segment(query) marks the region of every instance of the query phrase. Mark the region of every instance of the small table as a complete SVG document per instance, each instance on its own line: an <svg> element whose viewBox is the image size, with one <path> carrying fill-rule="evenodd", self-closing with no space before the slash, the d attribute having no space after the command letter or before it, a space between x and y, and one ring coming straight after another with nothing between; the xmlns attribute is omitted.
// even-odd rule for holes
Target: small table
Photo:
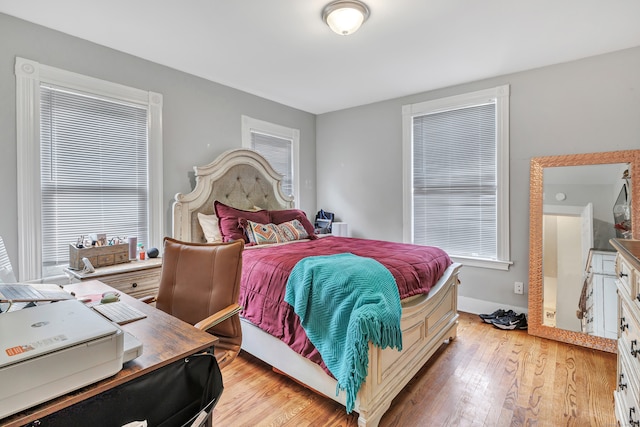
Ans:
<svg viewBox="0 0 640 427"><path fill-rule="evenodd" d="M153 371L185 357L212 347L218 340L215 336L197 329L191 325L165 313L126 294L122 294L119 299L147 315L146 318L122 325L121 328L135 336L143 345L143 354L137 358L124 364L123 369L113 376L5 418L0 420L0 426L7 427L17 427L38 419ZM115 289L99 281L94 280L66 285L65 289L74 293L79 298L85 295L100 294Z"/></svg>

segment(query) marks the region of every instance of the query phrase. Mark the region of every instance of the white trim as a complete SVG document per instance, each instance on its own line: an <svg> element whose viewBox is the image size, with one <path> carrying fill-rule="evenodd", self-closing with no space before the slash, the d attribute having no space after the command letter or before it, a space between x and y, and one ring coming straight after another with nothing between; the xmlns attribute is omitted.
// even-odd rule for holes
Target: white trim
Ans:
<svg viewBox="0 0 640 427"><path fill-rule="evenodd" d="M40 116L39 111L39 67L37 63L20 58L16 58L15 72L16 76L16 121L17 143L17 183L18 199L17 203L18 225L18 279L23 281L39 278L42 264L41 243L41 213L39 127Z"/></svg>
<svg viewBox="0 0 640 427"><path fill-rule="evenodd" d="M497 216L497 260L488 260L465 258L458 258L459 262L465 265L506 270L512 263L510 259L510 247L509 186L509 105L510 85L505 85L497 87L459 95L402 106L403 150L403 241L409 243L413 241L412 200L413 163L412 148L413 130L412 121L415 116L468 107L495 101L497 126L496 131L497 145L497 181L498 185Z"/></svg>
<svg viewBox="0 0 640 427"><path fill-rule="evenodd" d="M458 256L451 255L451 259L455 262L459 262L465 266L474 267L493 269L507 271L512 264L513 266L513 261L505 261L489 259L477 258Z"/></svg>
<svg viewBox="0 0 640 427"><path fill-rule="evenodd" d="M413 165L412 142L413 135L412 128L412 105L404 105L402 108L402 124L403 136L402 140L403 184L403 241L406 243L412 243L414 231L412 218L413 206Z"/></svg>
<svg viewBox="0 0 640 427"><path fill-rule="evenodd" d="M528 307L524 307L500 304L490 301L483 300L462 296L458 296L458 307L459 311L475 314L487 313L486 314L492 313L498 309L508 310L510 309L518 313L523 313L528 314Z"/></svg>
<svg viewBox="0 0 640 427"><path fill-rule="evenodd" d="M149 242L147 242L148 248L156 247L162 250L164 234L164 216L165 208L163 196L163 155L162 116L163 98L162 94L153 92L148 92L148 169L149 179L148 183L149 189Z"/></svg>
<svg viewBox="0 0 640 427"><path fill-rule="evenodd" d="M160 247L163 236L164 221L163 217L162 126L162 109L163 99L161 94L141 90L48 66L24 58L16 57L15 69L16 81L16 112L17 144L18 230L19 250L18 263L19 281L25 281L41 278L42 271L41 236L41 213L39 129L39 118L40 83L43 82L102 96L147 106L149 113L149 144L148 148L149 162L149 246Z"/></svg>
<svg viewBox="0 0 640 427"><path fill-rule="evenodd" d="M299 157L299 152L300 130L256 119L250 117L245 115L241 116L242 148L251 149L251 132L253 131L285 139L292 140L292 145L293 167L294 203L295 207L300 207L300 188Z"/></svg>
<svg viewBox="0 0 640 427"><path fill-rule="evenodd" d="M497 249L498 260L505 261L510 259L510 226L509 203L509 188L510 176L509 163L510 157L509 150L510 146L509 133L509 104L510 89L509 85L506 85L495 88L497 130L496 135L498 143L497 152L497 169L498 197L497 216L498 220L497 237L498 248Z"/></svg>

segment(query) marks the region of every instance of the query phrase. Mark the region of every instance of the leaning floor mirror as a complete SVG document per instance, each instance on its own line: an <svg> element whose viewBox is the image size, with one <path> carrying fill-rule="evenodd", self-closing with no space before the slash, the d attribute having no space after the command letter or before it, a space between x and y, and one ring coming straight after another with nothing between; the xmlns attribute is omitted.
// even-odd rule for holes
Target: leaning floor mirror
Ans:
<svg viewBox="0 0 640 427"><path fill-rule="evenodd" d="M615 283L615 251L608 241L612 238L637 238L640 234L640 200L639 185L634 185L633 178L640 179L640 150L619 151L532 158L530 166L530 238L528 331L533 335L610 352L616 352L617 322L617 301Z"/></svg>

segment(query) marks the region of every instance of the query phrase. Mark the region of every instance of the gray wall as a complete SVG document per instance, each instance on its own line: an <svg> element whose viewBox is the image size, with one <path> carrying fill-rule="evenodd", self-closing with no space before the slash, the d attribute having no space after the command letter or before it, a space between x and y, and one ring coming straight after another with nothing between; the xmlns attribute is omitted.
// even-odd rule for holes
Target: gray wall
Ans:
<svg viewBox="0 0 640 427"><path fill-rule="evenodd" d="M224 150L241 146L240 116L244 115L298 129L301 133L301 183L311 182L301 190L301 206L311 217L319 207L336 212L341 220L348 222L354 236L396 241L402 241L402 146L401 105L408 104L506 84L511 84L511 208L511 258L514 264L508 272L466 267L463 272L459 295L492 303L526 307L526 295L513 294L513 281L528 282L528 199L529 159L536 156L640 148L640 48L476 82L316 116L76 38L0 14L0 199L3 203L0 219L0 235L4 238L14 265L17 260L15 81L13 70L16 55L53 66L138 88L162 93L164 97L164 192L166 233L170 234L170 206L176 192L189 192L192 187L192 166L208 163Z"/></svg>
<svg viewBox="0 0 640 427"><path fill-rule="evenodd" d="M513 291L515 280L528 284L529 199L529 164L531 157L640 148L640 47L610 54L461 85L325 114L317 117L317 155L318 207L336 212L340 219L349 223L354 236L402 242L402 105L414 103L507 84L511 85L510 110L510 170L511 258L514 264L506 271L465 267L461 275L462 284L458 291L461 296L494 304L519 307L527 307L527 295L515 295Z"/></svg>
<svg viewBox="0 0 640 427"><path fill-rule="evenodd" d="M2 14L0 14L0 153L0 198L2 205L0 216L0 235L5 241L12 263L17 266L18 237L17 232L16 143L15 86L14 65L16 55L48 65L140 89L162 93L164 98L163 123L165 233L169 235L171 231L171 204L176 193L192 191L193 166L209 163L225 150L241 147L241 114L300 130L301 183L310 183L301 190L300 205L311 217L316 213L315 180L316 176L315 119L314 115L150 62Z"/></svg>

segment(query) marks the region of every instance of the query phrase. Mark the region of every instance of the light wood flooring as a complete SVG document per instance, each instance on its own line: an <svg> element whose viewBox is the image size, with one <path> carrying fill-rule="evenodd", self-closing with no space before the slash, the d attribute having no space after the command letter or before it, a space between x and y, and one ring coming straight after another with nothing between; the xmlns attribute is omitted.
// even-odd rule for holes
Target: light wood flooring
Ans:
<svg viewBox="0 0 640 427"><path fill-rule="evenodd" d="M503 331L483 322L475 315L461 313L457 339L449 344L444 344L396 398L381 421L380 426L615 426L613 391L616 386L616 355L531 336L525 331ZM214 426L357 426L357 413L347 414L344 407L327 398L313 392L285 377L271 371L270 367L243 351L238 358L223 370L225 390L214 412Z"/></svg>

